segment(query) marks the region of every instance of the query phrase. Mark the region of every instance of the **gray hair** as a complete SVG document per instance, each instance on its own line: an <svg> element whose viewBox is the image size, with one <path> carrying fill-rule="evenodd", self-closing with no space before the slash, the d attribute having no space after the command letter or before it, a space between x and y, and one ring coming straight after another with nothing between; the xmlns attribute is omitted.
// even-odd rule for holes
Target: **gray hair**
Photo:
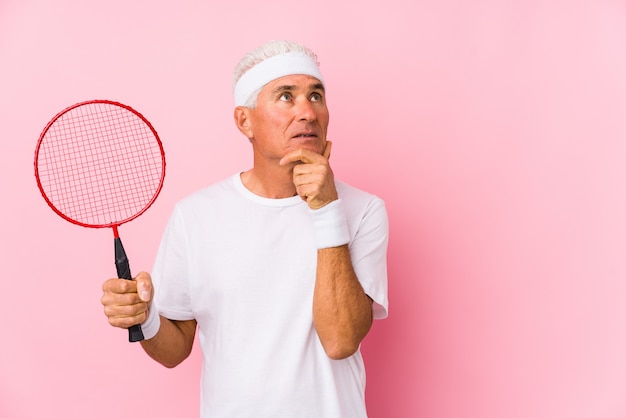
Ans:
<svg viewBox="0 0 626 418"><path fill-rule="evenodd" d="M239 62L233 71L232 88L234 89L238 81L245 72L265 60L274 56L292 52L301 52L311 57L319 65L316 54L309 48L301 44L291 41L272 40L246 54ZM253 93L246 103L245 107L252 108L256 106L258 95L261 89Z"/></svg>

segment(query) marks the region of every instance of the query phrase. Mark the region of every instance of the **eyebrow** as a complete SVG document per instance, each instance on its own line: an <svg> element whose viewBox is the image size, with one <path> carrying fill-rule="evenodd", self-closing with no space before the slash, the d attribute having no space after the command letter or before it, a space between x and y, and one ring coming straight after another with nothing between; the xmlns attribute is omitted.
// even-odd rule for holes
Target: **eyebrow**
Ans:
<svg viewBox="0 0 626 418"><path fill-rule="evenodd" d="M281 85L273 89L272 93L276 94L279 93L287 91L292 91L296 89L296 85ZM311 90L320 90L324 92L325 91L324 87L322 83L316 83L310 86Z"/></svg>

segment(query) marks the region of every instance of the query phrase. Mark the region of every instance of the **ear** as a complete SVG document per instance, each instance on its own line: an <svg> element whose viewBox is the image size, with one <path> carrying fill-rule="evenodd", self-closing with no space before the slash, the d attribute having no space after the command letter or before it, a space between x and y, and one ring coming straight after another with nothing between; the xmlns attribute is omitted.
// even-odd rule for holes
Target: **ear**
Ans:
<svg viewBox="0 0 626 418"><path fill-rule="evenodd" d="M243 134L249 139L253 139L253 130L252 130L250 114L251 109L241 106L237 106L234 110L234 120L237 127L240 131Z"/></svg>

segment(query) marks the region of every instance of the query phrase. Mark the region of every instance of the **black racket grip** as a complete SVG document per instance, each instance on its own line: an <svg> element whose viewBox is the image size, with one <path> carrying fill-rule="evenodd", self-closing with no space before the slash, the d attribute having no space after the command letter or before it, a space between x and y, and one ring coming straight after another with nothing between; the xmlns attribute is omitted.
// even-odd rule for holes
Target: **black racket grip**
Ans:
<svg viewBox="0 0 626 418"><path fill-rule="evenodd" d="M121 239L118 237L114 239L115 257L115 261L118 277L127 280L132 280L128 258L122 244ZM140 324L136 324L128 328L130 342L135 342L144 340L144 336Z"/></svg>

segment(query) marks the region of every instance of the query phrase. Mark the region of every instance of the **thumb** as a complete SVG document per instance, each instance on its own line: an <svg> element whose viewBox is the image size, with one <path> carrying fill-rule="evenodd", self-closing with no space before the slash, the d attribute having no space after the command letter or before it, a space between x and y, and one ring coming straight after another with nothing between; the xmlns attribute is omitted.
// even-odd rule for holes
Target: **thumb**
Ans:
<svg viewBox="0 0 626 418"><path fill-rule="evenodd" d="M137 292L141 300L145 302L150 302L152 298L153 294L153 288L151 278L149 274L145 272L141 272L136 276L134 280L136 281L137 285Z"/></svg>
<svg viewBox="0 0 626 418"><path fill-rule="evenodd" d="M331 153L332 143L331 141L327 141L326 144L326 146L324 150L323 155L327 160L330 158Z"/></svg>

